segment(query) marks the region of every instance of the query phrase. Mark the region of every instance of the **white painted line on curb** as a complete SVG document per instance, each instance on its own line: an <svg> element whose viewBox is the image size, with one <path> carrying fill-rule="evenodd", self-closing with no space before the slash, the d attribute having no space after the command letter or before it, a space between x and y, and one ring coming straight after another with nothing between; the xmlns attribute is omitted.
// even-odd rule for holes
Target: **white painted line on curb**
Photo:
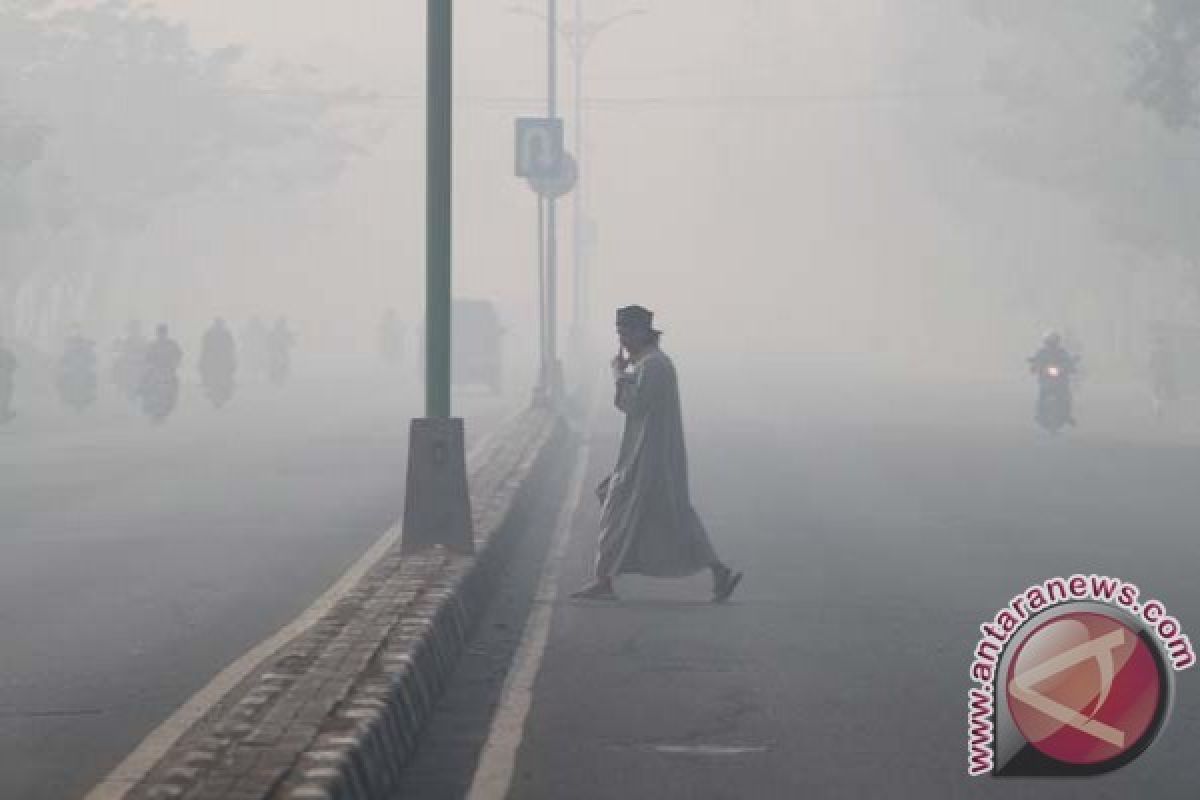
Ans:
<svg viewBox="0 0 1200 800"><path fill-rule="evenodd" d="M584 439L574 465L567 496L556 520L552 549L543 567L532 609L503 689L499 709L493 721L466 800L504 800L510 790L518 749L523 739L524 727L532 703L534 686L546 647L558 589L559 574L569 545L571 524L580 502L590 454L586 437L591 430L596 404L593 396L584 427Z"/></svg>
<svg viewBox="0 0 1200 800"><path fill-rule="evenodd" d="M132 752L85 796L83 800L122 800L128 791L144 778L154 766L187 731L264 662L283 647L315 624L346 595L401 537L401 526L399 522L381 536L328 590L294 620L272 636L261 642L227 667L146 737ZM481 454L494 438L494 432L482 436L472 447L467 457L469 463ZM501 428L517 416L518 412L501 423Z"/></svg>

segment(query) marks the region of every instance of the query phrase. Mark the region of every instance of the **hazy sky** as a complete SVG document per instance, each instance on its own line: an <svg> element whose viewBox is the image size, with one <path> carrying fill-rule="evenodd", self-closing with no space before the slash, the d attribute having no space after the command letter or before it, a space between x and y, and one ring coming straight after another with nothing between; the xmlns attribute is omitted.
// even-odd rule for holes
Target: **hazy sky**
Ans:
<svg viewBox="0 0 1200 800"><path fill-rule="evenodd" d="M1014 242L1066 258L1109 257L1094 244L1087 217L1045 191L999 179L978 165L960 140L991 103L977 88L988 58L979 52L982 32L958 0L587 0L588 13L600 16L640 7L648 12L615 25L598 39L587 60L587 199L600 231L593 282L598 334L607 337L612 307L636 301L657 309L672 346L696 355L753 349L786 352L924 347L932 337L999 335L997 323L1033 333L1040 321L1015 314L975 280L981 265L1015 257L999 249ZM279 84L278 63L307 68L306 82L321 87L355 86L380 95L376 105L353 120L386 126L386 134L327 192L280 203L284 220L300 205L309 223L261 237L269 212L229 238L231 271L240 276L244 310L276 291L307 314L338 320L373 320L390 299L410 321L419 319L423 268L423 1L337 3L319 0L268 0L159 0L158 7L190 25L202 45L244 44L250 51L244 81L265 87ZM513 14L504 0L459 0L457 6L456 294L499 300L517 341L527 342L535 326L535 202L526 185L512 176L512 117L542 112L545 34L537 18ZM972 213L946 195L946 179L978 181L979 208ZM570 202L560 215L564 273L569 273ZM569 56L562 53L562 113L572 108ZM229 281L213 278L212 302L221 303ZM563 317L569 314L570 281L563 274ZM981 225L1000 205L1013 213ZM568 19L575 3L563 0L560 11Z"/></svg>

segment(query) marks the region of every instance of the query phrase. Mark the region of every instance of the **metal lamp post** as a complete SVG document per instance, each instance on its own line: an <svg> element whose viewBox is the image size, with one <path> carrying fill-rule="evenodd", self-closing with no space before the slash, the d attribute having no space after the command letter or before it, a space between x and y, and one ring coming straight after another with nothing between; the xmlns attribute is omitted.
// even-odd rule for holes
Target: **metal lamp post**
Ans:
<svg viewBox="0 0 1200 800"><path fill-rule="evenodd" d="M462 553L474 552L474 537L466 476L463 419L451 417L452 300L453 0L427 0L427 68L426 303L425 416L411 421L402 544L402 552L411 553L437 545Z"/></svg>
<svg viewBox="0 0 1200 800"><path fill-rule="evenodd" d="M575 0L574 22L564 28L563 34L570 43L573 61L575 103L574 114L574 152L580 164L585 164L585 128L584 67L587 53L601 33L622 20L647 13L644 9L636 8L591 22L584 20L583 0ZM573 197L573 266L574 270L571 343L576 357L585 357L588 351L587 331L590 325L589 269L588 250L585 244L586 199L584 182L588 176L586 168L581 166L579 181Z"/></svg>
<svg viewBox="0 0 1200 800"><path fill-rule="evenodd" d="M510 7L513 13L535 17L546 22L548 60L547 117L554 118L557 113L557 50L556 33L564 38L572 54L575 100L573 133L575 157L579 166L578 183L574 186L573 209L573 244L572 319L570 343L574 355L580 357L586 354L586 333L589 323L590 309L584 227L586 199L582 182L587 173L584 157L584 66L586 55L600 33L622 20L647 13L644 9L636 8L591 22L584 20L582 0L575 0L573 22L558 24L555 0L548 0L547 12L543 13L520 6ZM557 233L555 200L545 200L546 229L539 248L544 260L545 286L541 293L541 304L544 308L543 331L543 374L539 394L555 387L546 379L561 381L556 349L557 323Z"/></svg>

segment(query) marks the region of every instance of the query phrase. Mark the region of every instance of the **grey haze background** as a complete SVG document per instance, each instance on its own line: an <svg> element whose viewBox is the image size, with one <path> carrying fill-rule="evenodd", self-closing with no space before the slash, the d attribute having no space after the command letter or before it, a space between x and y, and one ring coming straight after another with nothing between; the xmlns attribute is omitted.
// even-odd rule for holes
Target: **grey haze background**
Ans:
<svg viewBox="0 0 1200 800"><path fill-rule="evenodd" d="M978 624L1028 582L1085 569L1138 582L1187 623L1198 619L1195 475L1200 471L1194 406L1176 424L1155 424L1144 370L1149 322L1196 320L1200 286L1199 3L1172 0L584 0L592 15L646 9L601 36L589 56L589 204L600 228L594 280L598 372L610 352L612 307L636 301L655 309L682 374L693 496L724 557L749 577L723 625L693 606L705 583L633 588L629 610L554 628L547 652L583 669L546 670L519 774L613 795L610 779L736 796L748 785L808 797L833 784L899 796L1020 795L1015 784L965 783L963 706ZM14 420L0 428L0 795L39 800L78 796L216 673L305 609L402 514L408 419L421 412L414 357L399 372L376 358L376 323L393 304L413 329L423 313L424 24L422 0L164 0L148 5L0 0L0 333L19 353ZM456 294L497 300L510 332L504 393L457 392L470 447L530 396L536 330L535 199L512 174L513 116L543 113L545 33L536 19L508 12L510 1L541 9L545 0L457 0ZM238 330L250 315L288 315L299 332L294 379L277 387L243 368L232 404L215 411L195 381L200 333L218 313ZM129 318L168 322L185 351L179 407L164 426L151 425L110 386L111 344ZM1078 432L1048 441L1030 419L1036 388L1022 362L1048 326L1071 329L1085 351ZM1109 797L1195 795L1196 693L1180 690L1168 737L1106 784ZM709 730L776 749L711 771L680 759L674 781L636 767L614 742L689 741ZM79 415L55 399L53 366L73 323L98 342L102 385L97 406ZM611 469L620 418L601 391L586 487ZM598 519L585 495L561 587L585 580ZM562 215L563 278L569 278L570 203ZM571 110L569 58L563 53L562 109ZM564 730L591 749L561 749ZM478 661L499 681L493 652Z"/></svg>
<svg viewBox="0 0 1200 800"><path fill-rule="evenodd" d="M606 336L612 306L637 301L657 310L672 349L682 356L728 358L743 352L883 355L910 366L954 360L1008 372L1045 326L1071 327L1088 346L1089 360L1119 366L1139 360L1145 321L1193 314L1197 273L1180 238L1187 223L1169 219L1188 197L1187 178L1197 167L1194 133L1174 131L1129 96L1147 4L1122 0L994 3L983 0L590 0L591 15L641 7L650 12L606 31L588 56L590 202L600 233L594 279L597 335ZM382 308L394 304L411 324L420 320L423 278L423 3L368 0L335 6L320 0L158 0L151 8L186 27L201 51L242 46L234 71L237 92L332 98L319 123L350 148L334 174L245 196L230 192L175 196L142 230L76 242L64 258L90 259L127 278L79 312L99 336L131 317L172 320L195 336L211 316L289 313L310 333L305 345L368 349ZM512 117L541 112L544 87L544 34L537 19L512 14L506 2L459 0L458 7L455 294L499 300L521 359L532 359L536 286L533 196L511 173ZM52 345L72 319L68 309L29 333ZM5 326L31 328L31 293ZM563 51L562 102L570 108L570 60ZM569 274L569 214L563 214L564 272ZM563 279L562 308L568 314L570 282ZM106 104L121 105L121 89L115 84ZM195 265L185 272L166 267L181 260ZM138 159L114 166L136 174Z"/></svg>

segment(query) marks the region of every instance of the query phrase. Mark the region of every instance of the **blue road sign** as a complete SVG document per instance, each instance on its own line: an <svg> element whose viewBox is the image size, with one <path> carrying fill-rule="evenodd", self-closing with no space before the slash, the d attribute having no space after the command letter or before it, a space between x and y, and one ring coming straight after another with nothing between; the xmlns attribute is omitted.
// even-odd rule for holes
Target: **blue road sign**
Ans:
<svg viewBox="0 0 1200 800"><path fill-rule="evenodd" d="M564 151L564 134L562 120L555 118L516 118L516 176L534 179L550 179L560 172Z"/></svg>

